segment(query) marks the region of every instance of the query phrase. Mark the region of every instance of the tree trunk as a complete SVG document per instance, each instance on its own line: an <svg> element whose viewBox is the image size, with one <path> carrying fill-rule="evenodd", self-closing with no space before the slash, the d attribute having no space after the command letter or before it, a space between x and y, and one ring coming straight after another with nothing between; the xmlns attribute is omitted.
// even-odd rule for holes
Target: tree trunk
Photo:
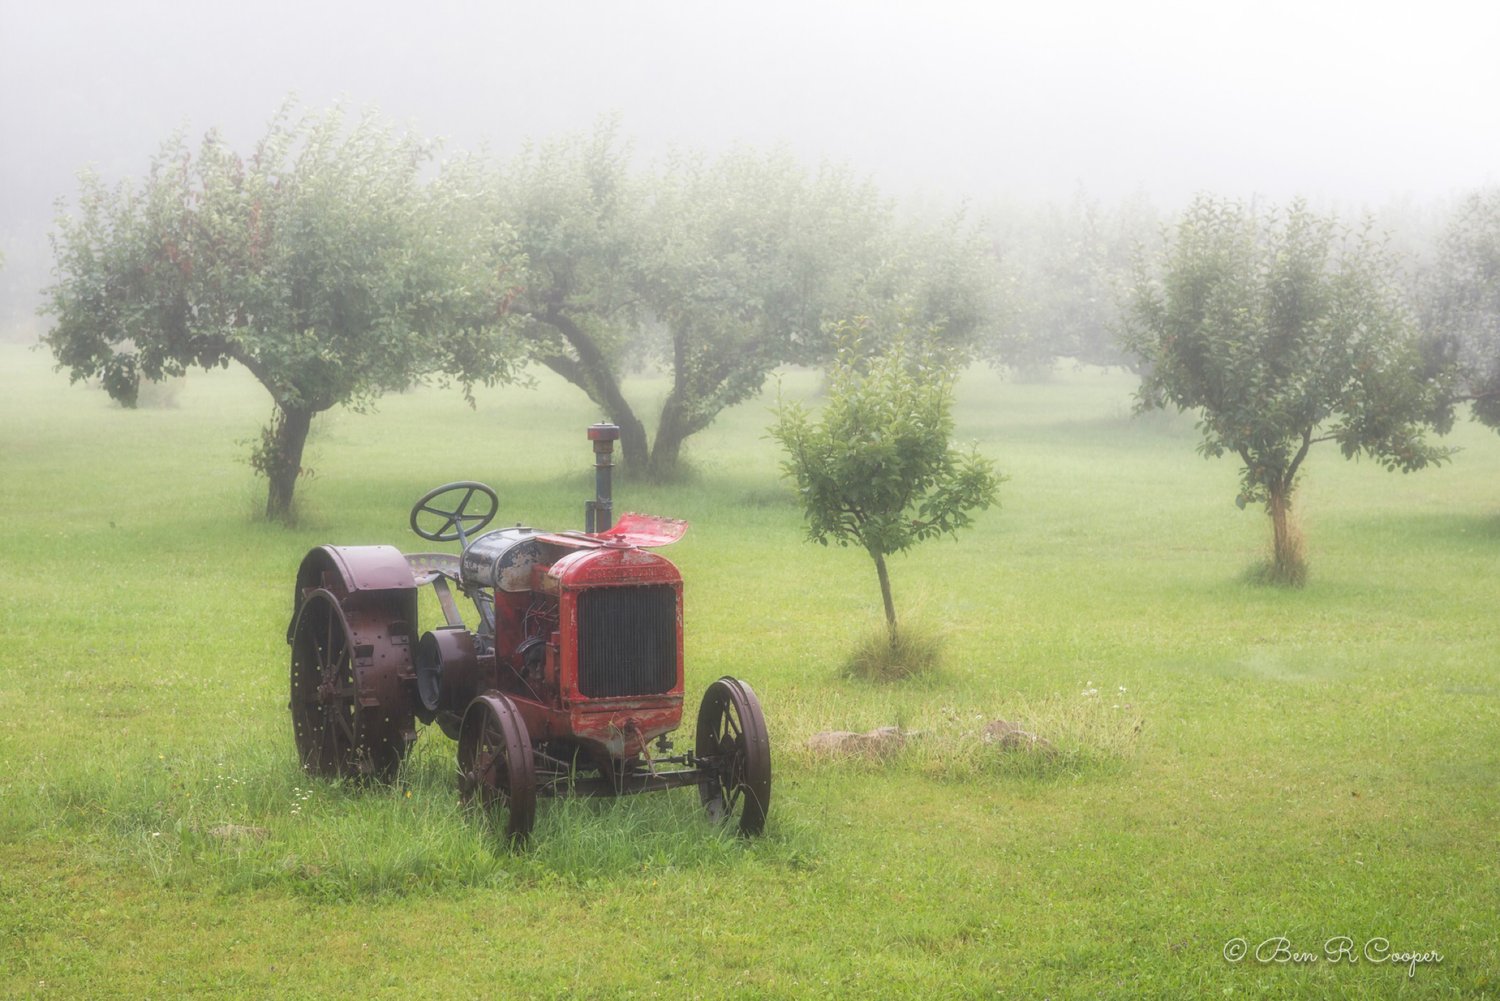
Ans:
<svg viewBox="0 0 1500 1001"><path fill-rule="evenodd" d="M302 471L301 460L314 411L306 408L285 408L279 405L270 425L263 432L262 448L255 465L268 477L269 486L266 514L268 520L291 523L294 491L296 482Z"/></svg>
<svg viewBox="0 0 1500 1001"><path fill-rule="evenodd" d="M652 447L649 470L650 479L654 482L670 480L676 473L682 445L687 436L674 390L663 404L655 441Z"/></svg>
<svg viewBox="0 0 1500 1001"><path fill-rule="evenodd" d="M652 449L649 470L650 479L654 482L663 482L671 480L676 475L683 437L676 433L664 433L664 429L659 429Z"/></svg>
<svg viewBox="0 0 1500 1001"><path fill-rule="evenodd" d="M889 576L884 556L878 552L870 551L874 560L881 589L885 613L892 647L896 645L898 625L893 600Z"/></svg>
<svg viewBox="0 0 1500 1001"><path fill-rule="evenodd" d="M572 348L575 356L557 355L545 356L541 359L545 365L584 391L592 401L599 405L610 420L621 428L621 453L624 470L627 474L644 472L649 469L650 455L645 426L634 414L604 353L585 329L554 306L532 317L554 328Z"/></svg>
<svg viewBox="0 0 1500 1001"><path fill-rule="evenodd" d="M635 417L633 413L627 412L619 414L609 414L611 420L621 428L620 440L623 466L628 473L647 469L649 465L649 451L647 435L643 423Z"/></svg>
<svg viewBox="0 0 1500 1001"><path fill-rule="evenodd" d="M1306 571L1300 534L1290 520L1290 486L1279 485L1271 488L1268 494L1267 508L1272 521L1273 535L1272 579L1278 583L1289 584L1302 584Z"/></svg>
<svg viewBox="0 0 1500 1001"><path fill-rule="evenodd" d="M672 478L676 472L682 443L689 432L684 424L683 400L687 391L686 382L689 376L686 360L686 345L684 332L678 324L672 324L673 357L673 385L662 405L651 460L649 473L652 481L659 482Z"/></svg>
<svg viewBox="0 0 1500 1001"><path fill-rule="evenodd" d="M704 419L700 416L692 417L685 415L683 406L675 389L663 404L655 441L652 447L650 470L651 479L658 482L671 480L677 473L682 446L689 437L703 430L711 423L711 419Z"/></svg>
<svg viewBox="0 0 1500 1001"><path fill-rule="evenodd" d="M712 422L712 416L704 416L707 401L704 388L718 386L725 378L714 371L690 365L690 353L686 329L673 327L673 386L663 403L651 457L650 474L652 480L659 482L672 479L677 473L682 445L688 437L706 428Z"/></svg>

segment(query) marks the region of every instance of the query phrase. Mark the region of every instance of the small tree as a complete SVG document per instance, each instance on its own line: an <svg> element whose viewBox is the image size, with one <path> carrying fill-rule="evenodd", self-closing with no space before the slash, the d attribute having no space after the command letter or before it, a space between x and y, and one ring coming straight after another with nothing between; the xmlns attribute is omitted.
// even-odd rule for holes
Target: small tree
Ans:
<svg viewBox="0 0 1500 1001"><path fill-rule="evenodd" d="M249 159L239 156L211 131L194 156L179 136L165 143L143 182L111 188L85 174L77 212L59 217L54 242L56 280L43 308L55 321L43 340L75 380L97 376L114 399L133 406L141 379L155 380L238 361L267 389L275 409L250 462L269 482L266 515L288 521L306 439L314 416L335 406L367 407L383 391L405 388L432 371L447 371L468 385L508 378L513 355L496 343L507 298L504 277L495 266L496 230L472 221L463 185L420 183L430 150L418 139L394 135L369 114L348 127L338 111L298 121L282 110Z"/></svg>
<svg viewBox="0 0 1500 1001"><path fill-rule="evenodd" d="M899 629L885 557L942 534L954 535L972 522L972 512L995 504L1000 477L978 451L960 452L949 445L953 429L951 404L957 369L952 356L927 340L898 334L884 351L868 358L861 349L859 327L850 325L842 328L837 356L828 370L827 402L816 418L798 403L781 403L769 434L788 452L782 468L796 483L811 542L861 545L874 561L892 645L896 643Z"/></svg>
<svg viewBox="0 0 1500 1001"><path fill-rule="evenodd" d="M1424 318L1430 330L1440 339L1439 349L1457 362L1456 401L1471 401L1475 419L1500 431L1500 187L1470 194L1454 213L1440 242L1436 263L1424 286Z"/></svg>
<svg viewBox="0 0 1500 1001"><path fill-rule="evenodd" d="M1273 525L1273 556L1266 575L1271 582L1300 585L1306 573L1299 538L1288 517L1301 466L1315 443L1335 442L1347 459L1366 453L1389 469L1414 470L1443 460L1449 452L1426 443L1424 426L1437 419L1440 383L1425 370L1412 323L1394 290L1386 258L1367 232L1348 234L1296 201L1283 215L1250 211L1237 204L1200 198L1179 221L1159 275L1140 267L1129 303L1127 345L1141 357L1146 373L1137 394L1138 411L1174 406L1199 412L1200 452L1209 458L1232 452L1242 460L1240 504L1264 503Z"/></svg>

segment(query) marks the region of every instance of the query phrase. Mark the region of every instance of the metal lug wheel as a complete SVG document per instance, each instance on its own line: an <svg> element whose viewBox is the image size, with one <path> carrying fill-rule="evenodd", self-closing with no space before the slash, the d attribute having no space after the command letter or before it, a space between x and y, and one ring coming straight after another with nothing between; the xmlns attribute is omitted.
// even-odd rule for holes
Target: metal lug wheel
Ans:
<svg viewBox="0 0 1500 1001"><path fill-rule="evenodd" d="M763 830L770 804L771 788L771 767L769 739L759 701L747 684L730 677L724 677L713 683L705 693L698 716L695 756L708 775L699 785L700 799L714 822L725 822L739 812L739 830L746 835L757 835Z"/></svg>
<svg viewBox="0 0 1500 1001"><path fill-rule="evenodd" d="M326 590L313 591L306 599L294 627L290 677L290 706L297 749L305 771L318 777L392 781L406 750L405 730L399 716L399 706L384 704L391 701L379 669L365 662L338 598Z"/></svg>
<svg viewBox="0 0 1500 1001"><path fill-rule="evenodd" d="M512 702L502 694L491 691L474 699L465 714L460 732L458 750L460 796L465 804L476 804L491 816L505 811L505 838L514 843L524 842L532 828L535 814L536 786L534 757L525 722Z"/></svg>

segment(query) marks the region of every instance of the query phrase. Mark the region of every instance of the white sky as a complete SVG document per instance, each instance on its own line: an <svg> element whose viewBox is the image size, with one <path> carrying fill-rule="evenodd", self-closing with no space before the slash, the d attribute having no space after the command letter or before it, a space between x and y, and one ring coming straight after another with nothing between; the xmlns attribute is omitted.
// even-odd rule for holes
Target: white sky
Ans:
<svg viewBox="0 0 1500 1001"><path fill-rule="evenodd" d="M1169 205L1199 191L1377 204L1398 196L1432 200L1500 179L1500 3L1262 2L766 2L746 3L568 0L545 2L243 2L228 6L182 0L0 0L0 250L8 234L46 230L53 198L74 192L73 171L88 162L115 176L139 174L162 137L180 125L195 135L214 124L247 145L290 91L317 108L341 96L464 146L509 151L523 138L589 128L599 115L614 112L648 157L674 144L716 148L740 139L760 145L784 141L807 155L846 159L893 189L985 199L1065 198L1079 188L1104 198L1141 191Z"/></svg>

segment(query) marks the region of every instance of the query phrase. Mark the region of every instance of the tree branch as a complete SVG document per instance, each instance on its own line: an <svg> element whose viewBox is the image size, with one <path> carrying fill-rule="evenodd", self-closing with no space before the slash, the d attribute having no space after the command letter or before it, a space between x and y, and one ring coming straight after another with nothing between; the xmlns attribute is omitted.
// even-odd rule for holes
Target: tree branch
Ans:
<svg viewBox="0 0 1500 1001"><path fill-rule="evenodd" d="M1311 428L1305 428L1302 433L1303 443L1290 463L1284 478L1284 485L1289 488L1297 471L1308 452L1312 443Z"/></svg>
<svg viewBox="0 0 1500 1001"><path fill-rule="evenodd" d="M592 399L594 394L588 390L586 377L581 367L576 360L565 355L554 354L540 356L539 360L548 368L569 382L581 387Z"/></svg>

